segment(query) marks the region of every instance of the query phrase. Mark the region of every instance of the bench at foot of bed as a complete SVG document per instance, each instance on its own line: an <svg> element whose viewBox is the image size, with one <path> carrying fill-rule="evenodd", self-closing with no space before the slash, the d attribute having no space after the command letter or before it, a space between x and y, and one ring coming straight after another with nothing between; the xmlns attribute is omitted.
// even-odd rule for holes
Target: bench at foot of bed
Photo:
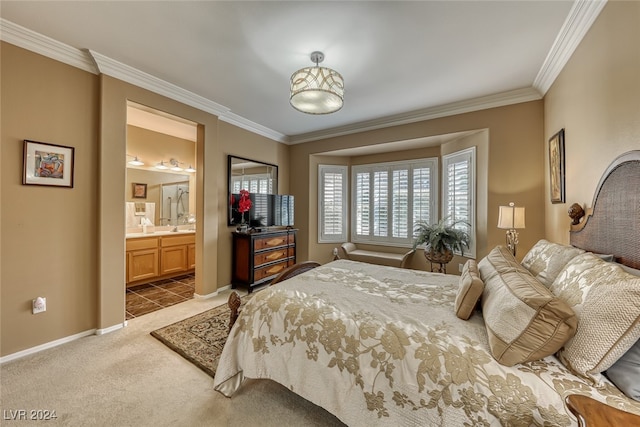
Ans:
<svg viewBox="0 0 640 427"><path fill-rule="evenodd" d="M341 245L347 259L354 261L367 262L367 263L390 266L404 268L415 250L411 250L405 253L394 253L374 251L360 249L353 243L348 242Z"/></svg>

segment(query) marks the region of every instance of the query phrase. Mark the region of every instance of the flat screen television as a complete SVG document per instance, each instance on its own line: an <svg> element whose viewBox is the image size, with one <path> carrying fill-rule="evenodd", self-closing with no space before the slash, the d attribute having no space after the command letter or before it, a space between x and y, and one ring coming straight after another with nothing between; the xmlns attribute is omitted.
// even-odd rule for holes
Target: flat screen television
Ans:
<svg viewBox="0 0 640 427"><path fill-rule="evenodd" d="M244 218L250 227L256 228L280 226L294 226L294 196L290 195L256 194L249 195L252 205L248 212L244 213ZM231 199L235 201L232 206L232 224L241 224L241 215L238 210L238 202L240 198L240 194L233 194Z"/></svg>

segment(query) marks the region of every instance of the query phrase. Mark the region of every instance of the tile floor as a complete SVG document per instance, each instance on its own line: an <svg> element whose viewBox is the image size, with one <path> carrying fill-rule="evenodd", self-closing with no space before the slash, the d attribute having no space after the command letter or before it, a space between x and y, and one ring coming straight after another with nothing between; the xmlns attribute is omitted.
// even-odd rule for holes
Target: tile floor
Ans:
<svg viewBox="0 0 640 427"><path fill-rule="evenodd" d="M167 307L186 301L193 298L195 286L195 276L191 274L137 286L126 289L126 319L130 319Z"/></svg>

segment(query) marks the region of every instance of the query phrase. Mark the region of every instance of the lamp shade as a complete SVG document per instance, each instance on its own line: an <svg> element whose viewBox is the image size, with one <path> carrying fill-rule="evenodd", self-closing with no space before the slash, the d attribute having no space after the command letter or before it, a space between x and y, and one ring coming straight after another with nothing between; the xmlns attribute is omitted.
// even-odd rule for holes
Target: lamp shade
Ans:
<svg viewBox="0 0 640 427"><path fill-rule="evenodd" d="M521 229L525 228L525 207L517 207L512 203L508 206L500 206L499 209L498 228L503 229Z"/></svg>
<svg viewBox="0 0 640 427"><path fill-rule="evenodd" d="M311 54L311 60L317 64L315 66L302 68L292 74L290 82L290 104L297 110L309 114L327 114L335 112L341 109L343 105L344 91L344 82L343 77L339 73L332 69L318 66L318 63L323 61L325 55L321 52L316 51Z"/></svg>

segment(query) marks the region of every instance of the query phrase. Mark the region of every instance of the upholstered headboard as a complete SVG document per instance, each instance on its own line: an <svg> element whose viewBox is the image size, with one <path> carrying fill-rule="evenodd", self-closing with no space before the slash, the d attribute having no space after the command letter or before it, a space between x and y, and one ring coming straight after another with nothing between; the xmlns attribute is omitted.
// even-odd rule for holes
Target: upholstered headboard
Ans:
<svg viewBox="0 0 640 427"><path fill-rule="evenodd" d="M640 150L634 150L620 156L612 162L603 175L598 185L592 205L578 224L571 226L570 241L572 245L595 253L606 254L613 254L615 261L636 269L640 268Z"/></svg>

